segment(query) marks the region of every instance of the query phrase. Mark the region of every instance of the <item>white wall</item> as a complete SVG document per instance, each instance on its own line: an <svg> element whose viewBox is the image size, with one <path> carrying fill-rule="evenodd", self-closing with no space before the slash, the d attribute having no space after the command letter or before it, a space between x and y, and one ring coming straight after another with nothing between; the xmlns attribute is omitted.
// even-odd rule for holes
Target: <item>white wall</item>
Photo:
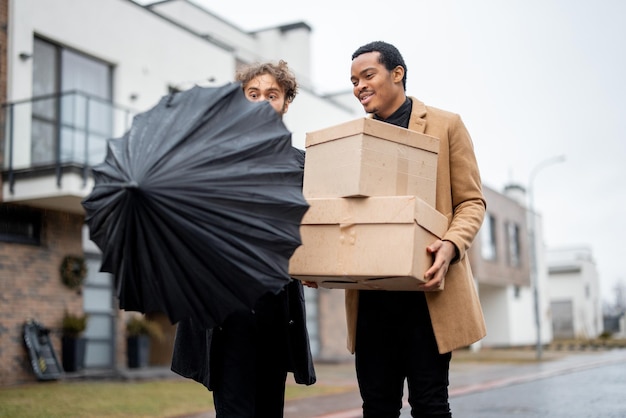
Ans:
<svg viewBox="0 0 626 418"><path fill-rule="evenodd" d="M487 335L482 341L482 346L506 346L510 345L510 337L511 329L510 318L507 299L507 287L479 284L479 294L487 329Z"/></svg>
<svg viewBox="0 0 626 418"><path fill-rule="evenodd" d="M535 222L535 234L537 254L536 260L537 264L537 273L539 302L539 310L541 325L541 340L544 344L552 341L553 336L551 323L550 300L550 296L548 282L548 266L546 258L547 249L543 237L543 227L541 215L536 215ZM532 301L534 302L534 295ZM533 311L534 313L534 304Z"/></svg>
<svg viewBox="0 0 626 418"><path fill-rule="evenodd" d="M155 4L149 8L162 15L183 26L187 27L197 33L215 39L220 42L224 42L232 47L234 53L245 61L251 62L261 60L264 58L256 49L256 40L247 33L243 31L232 23L226 21L207 10L197 5L186 0L171 0L169 1Z"/></svg>
<svg viewBox="0 0 626 418"><path fill-rule="evenodd" d="M603 328L601 308L601 299L597 269L590 248L562 248L560 249L551 249L548 253L548 261L551 273L549 279L549 292L551 301L571 301L573 307L574 333L577 338L595 338L602 332Z"/></svg>
<svg viewBox="0 0 626 418"><path fill-rule="evenodd" d="M113 99L115 103L143 111L155 105L171 85L189 88L195 83L207 85L206 80L212 76L215 86L234 80L237 51L300 51L296 61L301 65L308 65L309 45L305 29L296 29L282 48L270 45L264 47L258 44L259 40L243 32L239 32L236 27L182 0L165 3L153 10L169 14L167 20L152 11L127 0L11 0L8 87L8 102L32 97L32 60L23 61L16 57L21 52L33 53L33 36L38 35L114 65L113 88ZM286 125L293 133L294 145L303 149L305 133L356 118L353 113L317 95L309 88L301 88L300 92L285 118ZM28 165L30 156L30 142L29 123L21 123L23 131L14 145L15 150L14 167ZM222 41L233 43L231 48L215 45L198 34L210 33ZM264 30L264 37L268 42L281 41L280 30L274 37ZM258 57L254 60L275 60L279 57ZM187 18L191 29L180 28ZM301 72L307 75L309 70L303 68ZM178 23L171 23L174 17Z"/></svg>
<svg viewBox="0 0 626 418"><path fill-rule="evenodd" d="M305 141L306 133L309 132L322 129L363 116L346 110L341 109L328 100L324 100L306 90L302 89L289 108L284 120L287 127L293 132L292 137L292 141L295 146L301 149L305 149Z"/></svg>
<svg viewBox="0 0 626 418"><path fill-rule="evenodd" d="M16 66L15 55L21 51L32 52L33 35L37 34L108 62L115 66L114 99L119 104L143 108L153 105L167 90L168 85L205 79L209 76L214 76L217 82L222 83L232 79L235 64L231 53L163 19L130 1L114 0L13 0L11 4L12 50L17 52L11 56L9 64L12 69ZM31 97L32 70L30 61L18 71L11 71L9 81L9 100ZM136 101L129 100L132 93L139 94Z"/></svg>
<svg viewBox="0 0 626 418"><path fill-rule="evenodd" d="M482 342L483 346L501 347L512 346L530 346L535 345L537 341L536 326L532 291L531 287L520 287L516 296L515 286L497 286L481 284L479 288L479 293L487 328L487 335ZM550 333L542 329L542 344L548 343L550 339ZM542 322L542 328L551 327L549 323Z"/></svg>

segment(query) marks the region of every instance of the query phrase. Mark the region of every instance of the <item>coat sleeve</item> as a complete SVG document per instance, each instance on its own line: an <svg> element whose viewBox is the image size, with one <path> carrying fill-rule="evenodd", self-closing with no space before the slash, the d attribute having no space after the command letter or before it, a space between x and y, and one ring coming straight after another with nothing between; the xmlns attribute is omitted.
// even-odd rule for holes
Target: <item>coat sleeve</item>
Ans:
<svg viewBox="0 0 626 418"><path fill-rule="evenodd" d="M192 379L211 390L210 379L210 360L209 356L211 347L213 331L205 329L197 325L190 318L179 322L177 326L171 365L171 370L176 373L184 377Z"/></svg>
<svg viewBox="0 0 626 418"><path fill-rule="evenodd" d="M293 373L296 383L300 384L311 385L316 382L316 376L314 368L310 346L308 331L306 324L306 313L303 286L299 280L292 280L286 287L288 294L289 323L288 330L290 361L290 368Z"/></svg>
<svg viewBox="0 0 626 418"><path fill-rule="evenodd" d="M453 113L450 117L450 123L448 140L449 151L450 188L452 207L452 218L448 229L443 238L454 243L459 252L457 261L464 258L482 224L486 208L486 204L483 196L481 179L472 141L466 128L459 115Z"/></svg>

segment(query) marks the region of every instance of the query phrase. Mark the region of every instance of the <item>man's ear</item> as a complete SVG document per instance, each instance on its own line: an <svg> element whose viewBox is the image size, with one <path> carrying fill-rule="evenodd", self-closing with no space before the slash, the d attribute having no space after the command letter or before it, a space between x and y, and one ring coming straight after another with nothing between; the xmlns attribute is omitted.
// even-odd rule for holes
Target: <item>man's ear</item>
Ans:
<svg viewBox="0 0 626 418"><path fill-rule="evenodd" d="M290 103L286 100L285 99L282 110L282 115L286 114L288 110L289 105Z"/></svg>
<svg viewBox="0 0 626 418"><path fill-rule="evenodd" d="M401 83L405 73L404 67L401 66L401 65L397 65L392 71L392 79L394 83Z"/></svg>

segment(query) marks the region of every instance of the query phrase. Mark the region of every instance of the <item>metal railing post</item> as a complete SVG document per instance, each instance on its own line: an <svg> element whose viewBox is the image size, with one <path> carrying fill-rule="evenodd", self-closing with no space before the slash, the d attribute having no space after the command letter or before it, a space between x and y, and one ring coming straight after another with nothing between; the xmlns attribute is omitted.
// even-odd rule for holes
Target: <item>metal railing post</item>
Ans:
<svg viewBox="0 0 626 418"><path fill-rule="evenodd" d="M90 97L88 96L86 97L85 112L85 128L84 153L83 176L83 187L86 187L87 181L88 168L89 160L88 162L89 152L89 127Z"/></svg>
<svg viewBox="0 0 626 418"><path fill-rule="evenodd" d="M9 144L8 168L9 186L10 193L14 195L15 174L14 176L13 165L14 141L13 142L14 130L14 104L10 104L9 107L9 136L8 140Z"/></svg>
<svg viewBox="0 0 626 418"><path fill-rule="evenodd" d="M57 187L61 189L61 179L62 175L61 160L62 124L62 119L61 102L63 98L63 93L56 98L56 125L55 129L56 133L55 154L55 170L57 183Z"/></svg>

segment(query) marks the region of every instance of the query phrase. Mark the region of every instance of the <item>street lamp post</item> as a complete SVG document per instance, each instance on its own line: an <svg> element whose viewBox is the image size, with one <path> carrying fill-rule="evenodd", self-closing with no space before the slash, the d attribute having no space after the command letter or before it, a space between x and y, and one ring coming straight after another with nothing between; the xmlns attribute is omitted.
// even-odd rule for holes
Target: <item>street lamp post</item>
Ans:
<svg viewBox="0 0 626 418"><path fill-rule="evenodd" d="M536 216L534 206L534 180L539 171L547 166L565 161L565 155L561 155L544 160L536 165L530 173L528 185L528 210L530 215L529 230L531 270L531 283L533 287L533 298L536 329L536 354L537 360L541 360L542 354L541 329L541 319L538 287L539 285L539 278L537 258L536 231Z"/></svg>

